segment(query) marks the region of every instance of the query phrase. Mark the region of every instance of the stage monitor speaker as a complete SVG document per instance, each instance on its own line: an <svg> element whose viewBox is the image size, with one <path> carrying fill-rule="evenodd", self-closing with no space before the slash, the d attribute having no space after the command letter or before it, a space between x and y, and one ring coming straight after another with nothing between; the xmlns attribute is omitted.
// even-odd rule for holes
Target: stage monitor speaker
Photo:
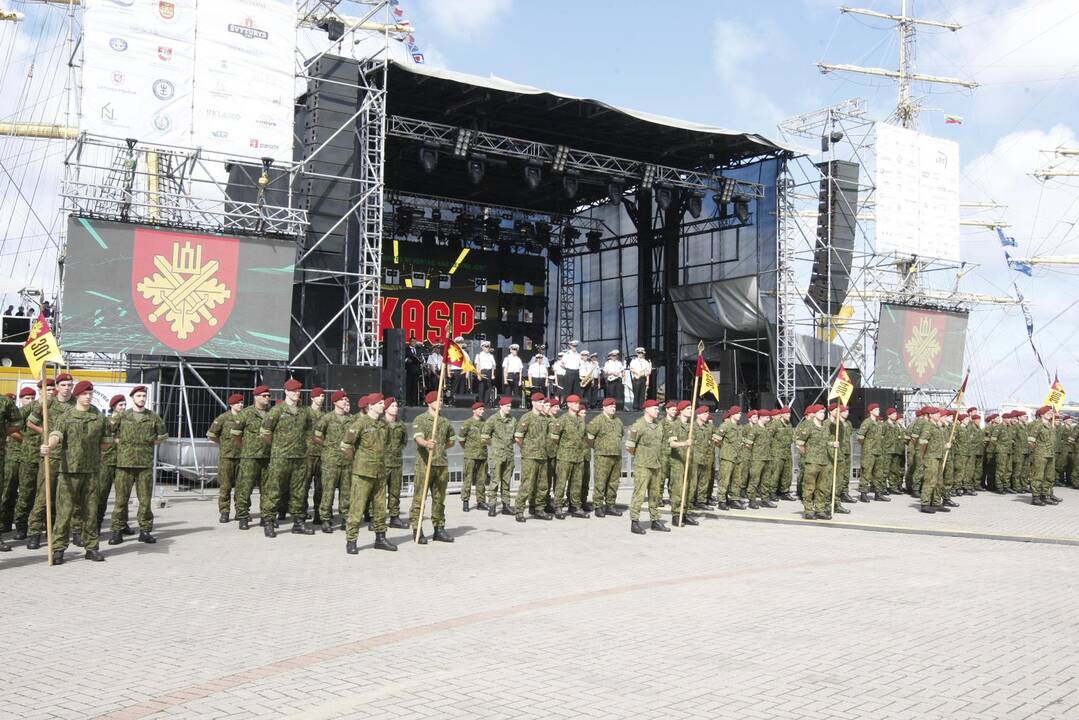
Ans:
<svg viewBox="0 0 1079 720"><path fill-rule="evenodd" d="M849 288L855 236L857 224L859 167L856 163L838 160L816 164L822 174L819 197L817 237L811 276L806 301L809 308L827 315L838 315L846 298Z"/></svg>
<svg viewBox="0 0 1079 720"><path fill-rule="evenodd" d="M319 385L331 393L338 389L344 389L354 401L358 396L376 392L382 392L382 369L375 367L361 367L334 364L316 366L309 372L310 386Z"/></svg>
<svg viewBox="0 0 1079 720"><path fill-rule="evenodd" d="M401 404L405 404L405 347L404 330L399 328L393 328L384 330L382 393L387 396L392 396L398 399Z"/></svg>
<svg viewBox="0 0 1079 720"><path fill-rule="evenodd" d="M470 408L476 401L476 394L463 393L465 394L453 394L451 405L457 408Z"/></svg>
<svg viewBox="0 0 1079 720"><path fill-rule="evenodd" d="M857 387L851 399L851 412L848 419L857 428L868 414L868 405L875 403L879 404L881 411L881 419L885 417L886 410L890 407L894 407L902 413L901 402L901 397L897 391L887 388L867 388Z"/></svg>

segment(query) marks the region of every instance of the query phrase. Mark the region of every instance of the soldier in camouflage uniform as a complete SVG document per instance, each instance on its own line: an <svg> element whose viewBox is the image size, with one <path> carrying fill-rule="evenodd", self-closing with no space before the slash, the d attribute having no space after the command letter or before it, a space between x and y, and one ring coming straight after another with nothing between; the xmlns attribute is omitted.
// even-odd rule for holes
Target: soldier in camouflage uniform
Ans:
<svg viewBox="0 0 1079 720"><path fill-rule="evenodd" d="M967 413L960 413L958 417L959 423L956 433L955 447L956 459L954 494L959 495L976 495L974 486L976 442L977 439L971 416Z"/></svg>
<svg viewBox="0 0 1079 720"><path fill-rule="evenodd" d="M1014 492L1021 493L1029 491L1029 477L1028 472L1031 447L1030 448L1031 439L1028 428L1029 420L1027 413L1021 410L1014 410L1013 415L1012 444L1012 474L1011 485Z"/></svg>
<svg viewBox="0 0 1079 720"><path fill-rule="evenodd" d="M104 446L101 451L98 471L96 479L98 504L95 518L99 535L103 524L104 518L108 508L108 500L114 484L116 472L117 450L115 439L111 434L111 423L106 421L105 430ZM126 399L123 395L117 394L110 399L110 417L126 411L127 407ZM127 516L124 517L126 526ZM120 533L123 534L123 526Z"/></svg>
<svg viewBox="0 0 1079 720"><path fill-rule="evenodd" d="M1070 444L1074 435L1074 426L1072 417L1065 415L1060 417L1059 423L1056 427L1055 466L1055 482L1060 485L1067 485L1071 474L1071 459Z"/></svg>
<svg viewBox="0 0 1079 720"><path fill-rule="evenodd" d="M915 412L915 419L907 429L904 438L908 445L908 464L905 482L907 492L914 497L920 497L922 480L924 473L922 462L923 455L920 442L921 434L929 424L926 414L927 406L919 409Z"/></svg>
<svg viewBox="0 0 1079 720"><path fill-rule="evenodd" d="M746 442L750 445L749 452L750 462L749 481L747 493L750 509L756 509L763 507L773 508L777 506L769 498L771 493L767 486L768 470L768 465L771 455L771 432L768 428L771 418L770 410L756 410L756 423L752 423L750 427L754 429L746 436Z"/></svg>
<svg viewBox="0 0 1079 720"><path fill-rule="evenodd" d="M463 512L470 512L470 495L473 484L476 489L477 509L489 510L486 500L487 468L487 448L483 438L485 403L476 401L472 406L472 417L463 422L458 431L456 440L461 445L463 452L463 466L461 495Z"/></svg>
<svg viewBox="0 0 1079 720"><path fill-rule="evenodd" d="M671 401L658 404L662 412L659 421L662 425L665 434L662 457L663 463L662 469L663 483L667 499L673 492L671 486L675 481L671 473L671 449L669 442L674 426L678 421L678 403ZM660 505L668 505L668 500L660 497ZM677 482L681 482L680 476Z"/></svg>
<svg viewBox="0 0 1079 720"><path fill-rule="evenodd" d="M260 436L265 444L270 445L270 460L267 475L268 480L262 489L260 505L263 516L268 517L277 509L280 518L282 495L288 494L288 509L293 518L292 534L309 535L314 534L314 529L306 527L306 508L307 479L305 475L307 464L307 438L312 416L299 403L302 383L292 378L284 383L285 399L272 408L263 420ZM265 524L263 533L268 537L276 537L274 526Z"/></svg>
<svg viewBox="0 0 1079 720"><path fill-rule="evenodd" d="M1012 453L1015 442L1015 417L1012 410L1000 416L1000 426L996 435L996 486L1001 494L1012 494L1016 492L1013 481L1012 470L1013 466Z"/></svg>
<svg viewBox="0 0 1079 720"><path fill-rule="evenodd" d="M318 525L322 524L319 514L323 489L320 470L320 459L323 451L313 440L314 429L320 419L326 412L323 408L325 400L325 392L323 388L317 386L312 388L309 394L310 403L306 410L310 416L310 424L307 437L307 465L304 471L305 485L309 488L313 487L312 503L313 507L313 524ZM306 517L308 504L306 490L303 505Z"/></svg>
<svg viewBox="0 0 1079 720"><path fill-rule="evenodd" d="M845 448L849 453L851 435L845 434L845 426L846 421L843 415L843 405L838 402L828 406L829 418L824 426L832 443L836 443L836 424L839 428L837 448L838 459L829 470L828 482L825 490L828 504L835 513L848 514L852 511L843 506L841 502L853 502L853 498L849 499L849 494L844 489L844 470L846 469L848 482L849 480L849 466L845 464L844 455ZM835 497L833 502L833 487Z"/></svg>
<svg viewBox="0 0 1079 720"><path fill-rule="evenodd" d="M36 504L37 490L37 478L39 470L41 437L40 431L31 428L28 423L29 417L36 401L32 399L20 409L21 423L23 428L23 437L20 449L21 458L19 470L19 487L14 519L16 540L27 540L30 513ZM48 377L46 395L51 398L55 390L55 381ZM41 390L41 381L37 388Z"/></svg>
<svg viewBox="0 0 1079 720"><path fill-rule="evenodd" d="M724 414L720 424L714 430L711 441L720 451L718 478L718 509L722 511L733 509L741 510L745 508L738 496L737 481L738 464L741 453L743 427L739 424L742 412L741 406L732 406ZM710 450L706 455L715 456ZM704 505L698 505L698 509L703 509ZM695 445L694 454L699 450Z"/></svg>
<svg viewBox="0 0 1079 720"><path fill-rule="evenodd" d="M556 483L557 457L558 448L556 443L549 442L549 434L546 444L547 456L546 471L546 484L534 494L536 498L536 507L543 507L546 513L553 515L555 508L553 497L553 490ZM547 420L548 434L551 424L557 420L561 406L560 397L551 397L548 402L547 411Z"/></svg>
<svg viewBox="0 0 1079 720"><path fill-rule="evenodd" d="M387 541L385 472L384 457L387 447L388 427L381 417L385 408L385 398L379 393L373 393L359 400L360 416L350 423L338 446L346 458L351 459L351 494L346 529L346 553L358 554L358 532L365 510L369 504L375 536L374 549L396 551L397 547Z"/></svg>
<svg viewBox="0 0 1079 720"><path fill-rule="evenodd" d="M587 518L588 514L579 507L578 501L580 497L584 455L587 449L585 441L585 424L579 413L581 401L578 395L572 394L566 398L567 412L564 417L555 419L550 425L549 436L558 450L556 461L556 482L553 501L556 519L564 519L563 499L567 500L570 516L578 518Z"/></svg>
<svg viewBox="0 0 1079 720"><path fill-rule="evenodd" d="M583 400L578 415L586 429L585 441L582 450L582 478L580 494L576 506L586 513L592 512L593 507L592 503L588 499L590 495L591 469L592 465L591 460L592 451L587 442L587 412L589 408Z"/></svg>
<svg viewBox="0 0 1079 720"><path fill-rule="evenodd" d="M771 489L771 498L773 502L780 500L793 501L796 499L790 493L792 473L792 446L794 433L790 423L791 408L786 407L773 411L772 426L770 476L769 485Z"/></svg>
<svg viewBox="0 0 1079 720"><path fill-rule="evenodd" d="M627 434L626 447L633 460L634 489L629 509L631 521L631 533L645 535L645 530L639 521L641 507L647 495L652 530L669 533L670 529L661 519L659 500L663 483L662 472L662 458L664 446L665 431L658 420L659 410L658 403L654 400L647 400L642 403L643 416L632 424Z"/></svg>
<svg viewBox="0 0 1079 720"><path fill-rule="evenodd" d="M488 463L491 479L490 500L488 514L491 518L498 514L498 501L501 497L501 512L505 515L515 515L510 506L510 486L514 471L514 435L516 428L516 419L511 415L512 397L501 397L498 402L499 412L485 421L482 436L483 440L488 448Z"/></svg>
<svg viewBox="0 0 1079 720"><path fill-rule="evenodd" d="M795 444L800 456L800 470L802 485L803 518L808 519L830 519L831 476L833 461L838 444L824 422L825 408L818 404L808 405L805 411L805 418L798 426L795 432Z"/></svg>
<svg viewBox="0 0 1079 720"><path fill-rule="evenodd" d="M1065 467L1065 474L1062 480L1067 486L1076 487L1077 480L1076 476L1079 472L1079 427L1075 422L1075 418L1069 415L1066 419L1067 434L1061 452L1066 456Z"/></svg>
<svg viewBox="0 0 1079 720"><path fill-rule="evenodd" d="M1068 451L1071 457L1070 462L1071 471L1070 480L1070 486L1073 488L1079 488L1079 423L1075 423L1075 427L1069 441L1069 447Z"/></svg>
<svg viewBox="0 0 1079 720"><path fill-rule="evenodd" d="M55 449L59 450L62 458L57 497L57 511L54 519L52 544L53 566L64 563L64 553L68 545L72 518L77 513L87 520L83 529L86 559L98 562L105 560L99 551L99 539L95 519L98 501L96 479L101 450L105 437L105 420L99 411L92 409L93 385L85 380L74 386L75 405L59 416L55 424L50 423L48 442L41 446L40 453L45 456Z"/></svg>
<svg viewBox="0 0 1079 720"><path fill-rule="evenodd" d="M1000 495L996 477L996 446L1000 424L999 414L991 413L985 417L985 426L983 431L984 445L984 472L986 489Z"/></svg>
<svg viewBox="0 0 1079 720"><path fill-rule="evenodd" d="M859 501L869 502L869 493L873 492L879 502L890 500L884 493L885 482L882 477L884 460L884 424L880 419L880 407L878 403L872 403L867 407L868 413L855 436L861 447L861 468L859 482Z"/></svg>
<svg viewBox="0 0 1079 720"><path fill-rule="evenodd" d="M417 417L413 423L413 438L417 446L417 455L414 473L416 485L410 512L410 523L413 533L420 527L419 544L426 544L427 540L422 531L421 502L424 493L423 485L428 466L430 466L429 490L431 497L431 517L434 530L433 541L452 543L454 539L445 531L445 498L448 481L448 464L447 451L454 443L454 435L449 422L439 417L436 428L435 420L442 404L437 391L430 391L425 398L428 406L427 412ZM523 500L519 492L518 504Z"/></svg>
<svg viewBox="0 0 1079 720"><path fill-rule="evenodd" d="M843 502L851 503L855 502L854 498L849 494L850 482L853 467L852 446L854 431L853 425L848 419L850 411L850 407L841 404L839 409L840 425L840 452L839 473L836 491L840 496ZM835 512L841 512L838 508Z"/></svg>
<svg viewBox="0 0 1079 720"><path fill-rule="evenodd" d="M519 418L514 434L515 442L521 449L522 470L520 483L515 502L515 513L517 522L525 522L524 511L526 506L531 506L530 514L537 519L551 520L552 516L545 512L540 488L546 483L547 474L549 427L548 403L543 393L534 393L532 397L532 410Z"/></svg>
<svg viewBox="0 0 1079 720"><path fill-rule="evenodd" d="M46 462L39 462L38 466L34 504L29 517L29 525L26 548L31 550L40 548L41 535L45 532L46 516L44 475ZM60 373L55 380L55 396L48 396L46 400L51 431L52 423L59 421L60 417L74 406L74 400L71 393L74 385L73 377L67 373ZM33 403L27 418L27 428L42 439L33 452L40 458L40 449L47 438L42 438L44 420L40 400ZM52 507L56 508L56 493L60 467L61 452L58 447L48 452L47 460L51 490L50 500Z"/></svg>
<svg viewBox="0 0 1079 720"><path fill-rule="evenodd" d="M249 529L252 491L256 486L260 487L260 495L267 482L266 478L271 448L260 437L261 428L270 408L270 388L265 385L255 386L253 393L253 404L244 408L236 426L230 431L232 441L241 448L238 483L235 495L236 514L239 530ZM276 507L270 515L260 515L260 524L265 528L266 524L274 525L276 521Z"/></svg>
<svg viewBox="0 0 1079 720"><path fill-rule="evenodd" d="M586 443L593 450L594 460L594 473L593 506L596 517L621 516L622 512L616 508L617 494L620 482L622 459L622 439L625 430L622 420L616 416L617 400L613 397L603 399L601 414L590 421L586 427Z"/></svg>
<svg viewBox="0 0 1079 720"><path fill-rule="evenodd" d="M5 454L2 496L0 500L0 534L9 531L16 518L16 508L20 487L20 468L23 461L23 435L25 428L26 411L36 394L33 386L26 386L20 392L17 404L18 420L16 424L18 432L7 435ZM0 538L0 551L6 546Z"/></svg>
<svg viewBox="0 0 1079 720"><path fill-rule="evenodd" d="M1037 506L1050 506L1058 504L1060 500L1053 492L1053 476L1055 469L1055 441L1053 423L1054 409L1047 405L1037 409L1035 422L1027 428L1028 432L1031 461L1030 478L1031 504Z"/></svg>
<svg viewBox="0 0 1079 720"><path fill-rule="evenodd" d="M333 507L335 492L337 495L342 529L347 529L347 518L350 507L351 479L351 462L341 450L340 445L352 420L349 414L351 400L343 390L337 390L331 397L331 410L320 415L313 432L313 443L323 451L319 462L321 494L321 506L317 509L322 532L329 534L333 532Z"/></svg>
<svg viewBox="0 0 1079 720"><path fill-rule="evenodd" d="M241 449L232 439L231 431L240 426L244 404L244 398L240 393L234 393L228 397L229 409L217 416L213 421L206 436L219 447L219 455L218 474L219 490L218 503L220 524L229 522L233 491L236 486L240 460Z"/></svg>
<svg viewBox="0 0 1079 720"><path fill-rule="evenodd" d="M921 512L929 514L937 512L950 512L949 508L943 505L943 473L942 464L944 452L949 449L946 433L942 419L942 409L933 407L923 408L923 416L927 420L918 432L918 451L923 472L921 491Z"/></svg>
<svg viewBox="0 0 1079 720"><path fill-rule="evenodd" d="M385 409L384 420L387 425L387 446L384 455L384 463L386 474L388 527L398 529L406 529L410 526L400 518L400 502L403 479L403 452L408 439L408 429L405 423L398 418L401 407L396 398L390 397L385 400Z"/></svg>
<svg viewBox="0 0 1079 720"><path fill-rule="evenodd" d="M676 418L667 434L670 459L670 498L672 517L672 525L679 527L686 525L694 526L700 523L687 511L693 509L695 489L692 483L697 479L686 471L687 460L692 464L690 429L694 429L694 437L699 430L691 425L693 409L689 401L682 401L675 405ZM700 432L705 433L710 441L711 428L702 428ZM685 487L685 510L683 506L683 487Z"/></svg>
<svg viewBox="0 0 1079 720"><path fill-rule="evenodd" d="M117 467L115 480L116 494L109 544L119 544L122 540L121 530L133 486L138 502L137 518L140 530L137 541L151 544L157 541L150 533L153 523L152 496L154 449L168 438L164 422L158 414L146 408L147 390L146 386L137 386L129 392L133 407L121 413L110 416L109 433L114 439L117 447L116 460Z"/></svg>

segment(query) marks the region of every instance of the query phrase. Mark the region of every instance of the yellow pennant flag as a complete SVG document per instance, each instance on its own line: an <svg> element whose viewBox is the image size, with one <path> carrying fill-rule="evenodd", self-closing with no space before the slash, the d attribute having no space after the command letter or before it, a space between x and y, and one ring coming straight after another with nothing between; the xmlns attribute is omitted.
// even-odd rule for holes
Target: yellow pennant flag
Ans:
<svg viewBox="0 0 1079 720"><path fill-rule="evenodd" d="M447 340L444 360L450 366L460 368L463 372L472 373L480 378L480 373L470 360L466 352L455 341Z"/></svg>
<svg viewBox="0 0 1079 720"><path fill-rule="evenodd" d="M847 405L853 392L854 387L850 377L842 364L841 364L828 396L828 399L839 398L843 405Z"/></svg>
<svg viewBox="0 0 1079 720"><path fill-rule="evenodd" d="M696 370L696 375L699 379L699 385L698 398L710 393L718 403L720 399L719 390L717 382L709 369L702 356L699 355Z"/></svg>
<svg viewBox="0 0 1079 720"><path fill-rule="evenodd" d="M27 340L24 346L24 354L35 377L40 377L42 365L46 362L62 362L63 358L58 345L46 318L43 313L32 323Z"/></svg>
<svg viewBox="0 0 1079 720"><path fill-rule="evenodd" d="M1066 393L1058 378L1054 376L1054 381L1044 404L1053 407L1054 410L1058 412L1062 409L1066 398Z"/></svg>

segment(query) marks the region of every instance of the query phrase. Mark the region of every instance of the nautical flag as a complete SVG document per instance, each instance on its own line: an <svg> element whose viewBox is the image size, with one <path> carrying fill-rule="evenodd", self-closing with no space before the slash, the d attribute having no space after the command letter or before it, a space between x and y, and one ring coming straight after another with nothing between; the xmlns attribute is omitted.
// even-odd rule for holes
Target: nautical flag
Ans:
<svg viewBox="0 0 1079 720"><path fill-rule="evenodd" d="M1005 252L1006 261L1009 267L1013 270L1032 278L1033 268L1029 263L1012 259L1009 253Z"/></svg>
<svg viewBox="0 0 1079 720"><path fill-rule="evenodd" d="M479 377L479 372L470 360L466 352L455 342L447 338L445 343L444 360L449 366L458 368L464 372L470 372Z"/></svg>
<svg viewBox="0 0 1079 720"><path fill-rule="evenodd" d="M702 397L706 394L711 394L717 402L720 400L719 390L718 385L702 356L699 354L696 369L696 376L699 380L699 385L698 398Z"/></svg>
<svg viewBox="0 0 1079 720"><path fill-rule="evenodd" d="M843 405L848 404L854 388L851 379L844 366L841 364L828 396L828 399L839 398Z"/></svg>
<svg viewBox="0 0 1079 720"><path fill-rule="evenodd" d="M963 117L955 115L950 115L946 114L944 117L945 121L945 124L954 124L958 125L963 123Z"/></svg>
<svg viewBox="0 0 1079 720"><path fill-rule="evenodd" d="M1066 398L1066 394L1064 389L1057 376L1054 376L1054 380L1044 405L1052 406L1058 413L1062 408Z"/></svg>
<svg viewBox="0 0 1079 720"><path fill-rule="evenodd" d="M1002 246L1005 247L1017 247L1018 244L1015 238L1005 235L1003 231L1000 227L997 227L996 230Z"/></svg>
<svg viewBox="0 0 1079 720"><path fill-rule="evenodd" d="M44 314L42 312L31 326L29 334L24 346L24 353L28 363L35 377L40 377L42 367L45 362L62 362L63 358L55 338Z"/></svg>

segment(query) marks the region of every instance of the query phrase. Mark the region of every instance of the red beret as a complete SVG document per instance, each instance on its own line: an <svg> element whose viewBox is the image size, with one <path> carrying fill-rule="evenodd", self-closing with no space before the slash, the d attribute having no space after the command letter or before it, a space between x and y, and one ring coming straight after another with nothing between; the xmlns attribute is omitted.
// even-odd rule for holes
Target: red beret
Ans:
<svg viewBox="0 0 1079 720"><path fill-rule="evenodd" d="M532 402L541 402L546 400L546 396L540 392L536 392L532 394L531 399Z"/></svg>
<svg viewBox="0 0 1079 720"><path fill-rule="evenodd" d="M964 413L959 413L957 416L957 420L960 422L968 418L968 415Z"/></svg>
<svg viewBox="0 0 1079 720"><path fill-rule="evenodd" d="M602 403L602 407L616 406L617 402L615 398L611 397L604 399ZM535 396L533 396L533 400L535 400Z"/></svg>
<svg viewBox="0 0 1079 720"><path fill-rule="evenodd" d="M734 405L729 408L727 412L729 416L730 415L736 414L742 412L742 408L738 405Z"/></svg>
<svg viewBox="0 0 1079 720"><path fill-rule="evenodd" d="M483 402L474 402L471 407L472 411L473 410L479 409L485 407Z"/></svg>
<svg viewBox="0 0 1079 720"><path fill-rule="evenodd" d="M499 406L512 405L513 399L507 396L508 397L501 397L498 402Z"/></svg>
<svg viewBox="0 0 1079 720"><path fill-rule="evenodd" d="M383 398L384 406L387 408L392 405L397 403L397 399L392 396L387 396Z"/></svg>
<svg viewBox="0 0 1079 720"><path fill-rule="evenodd" d="M310 398L315 398L323 396L325 393L324 388L315 386L311 389L310 394Z"/></svg>
<svg viewBox="0 0 1079 720"><path fill-rule="evenodd" d="M360 397L357 401L356 406L358 410L363 410L369 405L370 401L370 394L368 394Z"/></svg>
<svg viewBox="0 0 1079 720"><path fill-rule="evenodd" d="M683 400L677 404L677 408L678 412L680 412L690 407L691 406L691 402L687 400Z"/></svg>
<svg viewBox="0 0 1079 720"><path fill-rule="evenodd" d="M435 402L439 399L437 390L432 390L427 393L425 397L425 404L431 404Z"/></svg>
<svg viewBox="0 0 1079 720"><path fill-rule="evenodd" d="M336 390L331 396L331 402L334 403L338 402L339 400L347 398L347 393L343 390Z"/></svg>
<svg viewBox="0 0 1079 720"><path fill-rule="evenodd" d="M830 412L834 411L838 409L839 405L838 403L832 403L828 405L827 406L827 411Z"/></svg>
<svg viewBox="0 0 1079 720"><path fill-rule="evenodd" d="M79 381L74 387L73 392L73 396L77 396L89 391L93 392L93 384L89 381Z"/></svg>
<svg viewBox="0 0 1079 720"><path fill-rule="evenodd" d="M581 401L580 397L576 394L572 394L567 397L565 401L568 403L580 403Z"/></svg>
<svg viewBox="0 0 1079 720"><path fill-rule="evenodd" d="M967 409L967 413L970 414L975 414L977 410L977 408L972 406Z"/></svg>
<svg viewBox="0 0 1079 720"><path fill-rule="evenodd" d="M645 400L642 404L642 409L647 409L655 407L659 407L657 401L651 399Z"/></svg>
<svg viewBox="0 0 1079 720"><path fill-rule="evenodd" d="M1037 410L1035 414L1038 418L1043 416L1052 410L1052 407L1048 405L1044 405Z"/></svg>
<svg viewBox="0 0 1079 720"><path fill-rule="evenodd" d="M930 406L925 409L925 413L928 415L942 415L945 411L940 408L934 406Z"/></svg>
<svg viewBox="0 0 1079 720"><path fill-rule="evenodd" d="M66 372L57 375L55 379L56 383L63 382L73 382L73 376Z"/></svg>
<svg viewBox="0 0 1079 720"><path fill-rule="evenodd" d="M36 395L36 391L33 386L26 386L21 389L19 393L19 397L32 397Z"/></svg>
<svg viewBox="0 0 1079 720"><path fill-rule="evenodd" d="M368 395L367 400L369 405L372 405L380 402L384 402L385 399L382 393L375 392Z"/></svg>
<svg viewBox="0 0 1079 720"><path fill-rule="evenodd" d="M228 397L227 404L231 405L244 402L244 398L242 394L238 393L233 393Z"/></svg>
<svg viewBox="0 0 1079 720"><path fill-rule="evenodd" d="M759 417L759 411L754 409L755 410L751 410L747 413L747 417L751 419L752 418Z"/></svg>
<svg viewBox="0 0 1079 720"><path fill-rule="evenodd" d="M257 396L270 393L270 388L266 385L258 385L253 390L253 395Z"/></svg>
<svg viewBox="0 0 1079 720"><path fill-rule="evenodd" d="M880 408L880 404L878 403L872 403L868 405L867 410L868 412L872 412L874 409L879 410Z"/></svg>
<svg viewBox="0 0 1079 720"><path fill-rule="evenodd" d="M553 397L548 400L549 406L553 408L560 406L561 402L558 397Z"/></svg>
<svg viewBox="0 0 1079 720"><path fill-rule="evenodd" d="M807 406L805 411L806 415L812 415L817 413L825 409L823 405L817 404L812 404Z"/></svg>
<svg viewBox="0 0 1079 720"><path fill-rule="evenodd" d="M45 379L46 387L55 387L55 380L52 378ZM40 390L41 386L41 381L37 382L37 386Z"/></svg>
<svg viewBox="0 0 1079 720"><path fill-rule="evenodd" d="M301 390L303 386L302 382L294 378L292 378L284 383L284 390L289 391L296 391Z"/></svg>
<svg viewBox="0 0 1079 720"><path fill-rule="evenodd" d="M109 407L113 408L119 403L125 401L124 395L120 394L116 394L110 399L109 403Z"/></svg>
<svg viewBox="0 0 1079 720"><path fill-rule="evenodd" d="M887 415L891 416L892 415L898 415L898 412L896 408L891 407L887 409L886 414Z"/></svg>
<svg viewBox="0 0 1079 720"><path fill-rule="evenodd" d="M987 422L991 422L993 420L999 417L1000 416L996 413L991 413L985 418Z"/></svg>
<svg viewBox="0 0 1079 720"><path fill-rule="evenodd" d="M706 414L710 411L708 405L702 405L698 406L695 412L698 415Z"/></svg>
<svg viewBox="0 0 1079 720"><path fill-rule="evenodd" d="M129 396L133 396L135 394L139 392L143 392L144 393L148 392L146 385L140 385L135 387L129 392Z"/></svg>

